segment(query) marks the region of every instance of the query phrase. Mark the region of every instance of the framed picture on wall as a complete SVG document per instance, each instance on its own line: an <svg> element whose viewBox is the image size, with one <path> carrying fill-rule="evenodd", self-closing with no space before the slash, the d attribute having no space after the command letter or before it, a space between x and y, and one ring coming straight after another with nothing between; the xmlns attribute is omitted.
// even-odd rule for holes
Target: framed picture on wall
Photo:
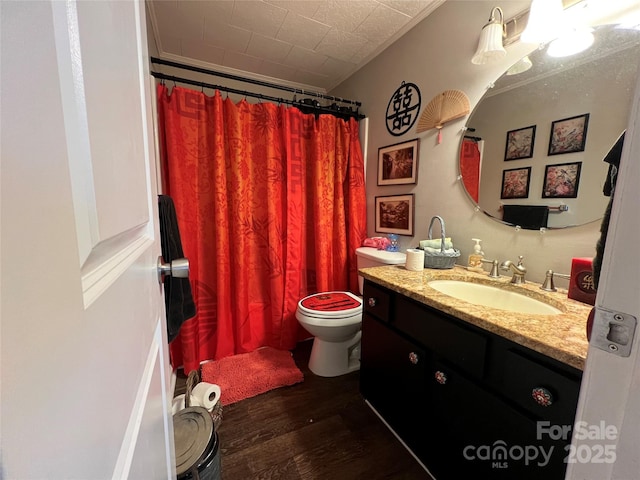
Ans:
<svg viewBox="0 0 640 480"><path fill-rule="evenodd" d="M586 142L587 130L589 118L589 113L563 119L552 122L549 145L548 155L556 155L584 151Z"/></svg>
<svg viewBox="0 0 640 480"><path fill-rule="evenodd" d="M542 198L577 198L582 162L576 162L564 164L547 165L545 169L545 175L542 194Z"/></svg>
<svg viewBox="0 0 640 480"><path fill-rule="evenodd" d="M522 168L503 170L501 193L501 199L528 198L530 181L531 167L524 167Z"/></svg>
<svg viewBox="0 0 640 480"><path fill-rule="evenodd" d="M375 231L381 233L389 233L412 236L414 229L414 194L404 194L406 195L384 196L379 196L375 197Z"/></svg>
<svg viewBox="0 0 640 480"><path fill-rule="evenodd" d="M533 153L536 129L536 125L526 127L509 131L507 132L504 161L520 159L531 158Z"/></svg>
<svg viewBox="0 0 640 480"><path fill-rule="evenodd" d="M415 139L409 141L380 148L378 152L378 185L416 184L417 178L417 167L419 139Z"/></svg>

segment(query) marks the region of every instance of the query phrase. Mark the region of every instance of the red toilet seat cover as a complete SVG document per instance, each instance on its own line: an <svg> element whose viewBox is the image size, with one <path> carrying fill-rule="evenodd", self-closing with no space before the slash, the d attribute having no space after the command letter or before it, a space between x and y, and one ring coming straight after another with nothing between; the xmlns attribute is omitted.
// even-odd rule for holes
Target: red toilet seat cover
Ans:
<svg viewBox="0 0 640 480"><path fill-rule="evenodd" d="M354 309L361 306L361 302L359 299L344 292L328 292L326 293L320 293L307 297L300 302L303 307L310 310L325 312L336 312Z"/></svg>

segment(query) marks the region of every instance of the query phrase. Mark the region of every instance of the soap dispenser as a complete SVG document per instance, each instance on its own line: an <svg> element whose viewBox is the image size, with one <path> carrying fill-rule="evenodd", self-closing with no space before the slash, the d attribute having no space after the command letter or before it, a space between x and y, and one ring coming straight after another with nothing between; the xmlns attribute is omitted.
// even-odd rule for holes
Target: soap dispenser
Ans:
<svg viewBox="0 0 640 480"><path fill-rule="evenodd" d="M473 242L476 242L473 248L474 253L470 254L468 258L468 270L474 271L481 272L483 271L482 264L482 260L484 256L484 252L481 249L481 244L480 246L481 239L472 238Z"/></svg>

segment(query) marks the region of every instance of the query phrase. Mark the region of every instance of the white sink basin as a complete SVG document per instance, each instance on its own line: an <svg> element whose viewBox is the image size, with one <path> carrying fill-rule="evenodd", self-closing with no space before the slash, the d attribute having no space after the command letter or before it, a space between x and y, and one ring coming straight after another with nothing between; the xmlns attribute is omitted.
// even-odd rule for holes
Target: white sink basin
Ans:
<svg viewBox="0 0 640 480"><path fill-rule="evenodd" d="M509 290L486 285L454 280L433 280L426 284L440 292L447 295L473 304L520 313L533 314L552 315L562 313L560 310L546 303Z"/></svg>

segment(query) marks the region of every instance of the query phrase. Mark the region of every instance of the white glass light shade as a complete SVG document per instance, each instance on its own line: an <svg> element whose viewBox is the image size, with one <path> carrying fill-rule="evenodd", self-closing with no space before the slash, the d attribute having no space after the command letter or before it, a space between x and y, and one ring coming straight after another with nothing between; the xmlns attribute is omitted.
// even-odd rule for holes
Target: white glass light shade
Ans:
<svg viewBox="0 0 640 480"><path fill-rule="evenodd" d="M482 28L480 38L477 50L471 61L474 64L483 64L503 57L506 55L506 51L503 46L503 27L502 23L489 23Z"/></svg>
<svg viewBox="0 0 640 480"><path fill-rule="evenodd" d="M520 42L539 44L546 43L559 36L563 28L563 17L564 13L562 0L533 0L530 7L527 25L520 38Z"/></svg>
<svg viewBox="0 0 640 480"><path fill-rule="evenodd" d="M507 70L506 75L515 75L524 72L528 70L532 67L532 63L529 57L525 56L511 67Z"/></svg>
<svg viewBox="0 0 640 480"><path fill-rule="evenodd" d="M576 54L585 50L593 44L594 40L594 36L591 28L580 28L567 33L551 42L548 47L547 54L552 57L564 57Z"/></svg>

